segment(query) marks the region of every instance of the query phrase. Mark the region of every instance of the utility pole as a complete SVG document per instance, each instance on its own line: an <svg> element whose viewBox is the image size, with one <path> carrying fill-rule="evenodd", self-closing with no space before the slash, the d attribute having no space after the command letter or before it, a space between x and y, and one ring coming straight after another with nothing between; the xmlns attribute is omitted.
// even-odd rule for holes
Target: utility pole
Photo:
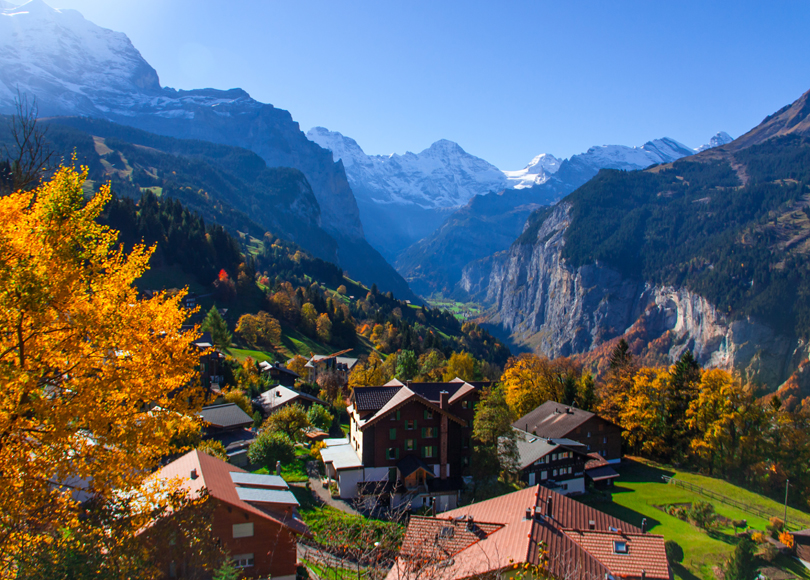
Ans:
<svg viewBox="0 0 810 580"><path fill-rule="evenodd" d="M786 479L786 484L785 503L785 507L784 528L786 532L787 530L787 505L788 497L789 483L789 479Z"/></svg>

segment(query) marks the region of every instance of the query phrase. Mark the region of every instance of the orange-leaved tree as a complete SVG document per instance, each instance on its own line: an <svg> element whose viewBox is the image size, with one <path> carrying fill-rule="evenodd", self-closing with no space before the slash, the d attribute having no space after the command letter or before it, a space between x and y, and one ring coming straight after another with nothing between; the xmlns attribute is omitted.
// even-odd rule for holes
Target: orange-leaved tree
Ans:
<svg viewBox="0 0 810 580"><path fill-rule="evenodd" d="M20 554L54 540L53 535L78 523L75 490L102 498L137 489L160 458L174 451L172 442L177 418L192 415L203 404L203 390L191 386L197 359L189 344L199 333L185 333L180 329L187 315L181 306L182 292L171 298L162 292L149 299L140 299L133 283L145 271L154 248L136 245L128 255L117 243L118 232L99 225L97 219L111 194L107 185L86 202L82 193L88 171L64 167L34 191L13 193L0 199L0 367L4 387L0 390L0 577L13 575Z"/></svg>

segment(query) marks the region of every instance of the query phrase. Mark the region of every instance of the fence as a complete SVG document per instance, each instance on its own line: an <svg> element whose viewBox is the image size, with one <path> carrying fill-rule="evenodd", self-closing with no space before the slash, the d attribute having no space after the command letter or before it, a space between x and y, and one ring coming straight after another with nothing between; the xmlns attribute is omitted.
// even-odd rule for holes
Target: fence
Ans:
<svg viewBox="0 0 810 580"><path fill-rule="evenodd" d="M773 517L783 518L785 514L774 514L760 508L756 507L694 484L663 475L662 479L667 483L675 485L687 490L707 497L723 503L764 519L768 520ZM803 529L801 525L789 521L785 523L788 529L792 528L796 530Z"/></svg>

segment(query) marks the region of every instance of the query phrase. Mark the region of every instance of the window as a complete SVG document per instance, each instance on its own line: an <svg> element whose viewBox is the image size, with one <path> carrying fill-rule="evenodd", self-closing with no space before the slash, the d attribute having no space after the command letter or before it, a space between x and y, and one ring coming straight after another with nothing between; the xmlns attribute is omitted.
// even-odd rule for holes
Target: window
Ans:
<svg viewBox="0 0 810 580"><path fill-rule="evenodd" d="M435 427L423 427L422 430L422 437L425 438L432 438L436 437L436 432Z"/></svg>
<svg viewBox="0 0 810 580"><path fill-rule="evenodd" d="M440 531L439 537L442 538L453 538L454 536L454 528L449 526L444 526Z"/></svg>
<svg viewBox="0 0 810 580"><path fill-rule="evenodd" d="M239 568L243 568L252 567L254 564L254 556L251 552L250 554L246 554L236 555L231 558L235 566Z"/></svg>
<svg viewBox="0 0 810 580"><path fill-rule="evenodd" d="M557 459L557 455L555 452L553 455L552 453L551 459L552 461L556 461Z"/></svg>
<svg viewBox="0 0 810 580"><path fill-rule="evenodd" d="M432 410L426 409L424 411L424 419L431 419L433 418L433 414Z"/></svg>
<svg viewBox="0 0 810 580"><path fill-rule="evenodd" d="M389 431L389 439L392 440L396 440L397 435L396 432L396 428L390 428Z"/></svg>
<svg viewBox="0 0 810 580"><path fill-rule="evenodd" d="M436 447L434 446L423 446L422 449L422 457L425 458L431 458L435 457L435 453Z"/></svg>
<svg viewBox="0 0 810 580"><path fill-rule="evenodd" d="M553 476L558 476L558 469L554 469L553 472Z"/></svg>
<svg viewBox="0 0 810 580"><path fill-rule="evenodd" d="M626 541L613 541L614 549L614 553L619 554L629 554L628 545Z"/></svg>
<svg viewBox="0 0 810 580"><path fill-rule="evenodd" d="M542 471L540 476L541 480L546 480L548 477L548 471Z"/></svg>
<svg viewBox="0 0 810 580"><path fill-rule="evenodd" d="M390 460L394 460L399 458L399 448L397 447L395 448L388 448L387 451L387 458Z"/></svg>
<svg viewBox="0 0 810 580"><path fill-rule="evenodd" d="M233 524L233 538L252 537L254 534L254 525L251 521L251 523L237 524Z"/></svg>
<svg viewBox="0 0 810 580"><path fill-rule="evenodd" d="M591 437L591 433L589 432L587 432L587 438L590 438Z"/></svg>
<svg viewBox="0 0 810 580"><path fill-rule="evenodd" d="M603 437L603 444L606 444L607 442L607 437L605 437L607 436Z"/></svg>
<svg viewBox="0 0 810 580"><path fill-rule="evenodd" d="M463 456L465 457L462 457L462 466L465 467L469 466L470 460L471 459L467 456Z"/></svg>
<svg viewBox="0 0 810 580"><path fill-rule="evenodd" d="M390 420L400 420L400 410L398 410L394 413L391 413L390 418Z"/></svg>
<svg viewBox="0 0 810 580"><path fill-rule="evenodd" d="M461 405L462 407L462 409L468 409L469 405L468 401L464 400L466 401L462 401Z"/></svg>
<svg viewBox="0 0 810 580"><path fill-rule="evenodd" d="M414 420L406 420L405 423L405 429L408 430L414 430L416 427L416 421Z"/></svg>
<svg viewBox="0 0 810 580"><path fill-rule="evenodd" d="M405 447L406 451L413 451L415 448L415 440L413 439L406 439L405 443Z"/></svg>

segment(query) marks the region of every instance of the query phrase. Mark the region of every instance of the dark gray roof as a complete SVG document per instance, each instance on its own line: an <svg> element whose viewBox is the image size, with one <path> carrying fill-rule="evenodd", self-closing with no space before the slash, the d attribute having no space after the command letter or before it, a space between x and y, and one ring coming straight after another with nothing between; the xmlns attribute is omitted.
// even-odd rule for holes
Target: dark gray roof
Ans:
<svg viewBox="0 0 810 580"><path fill-rule="evenodd" d="M355 408L359 411L376 411L384 407L388 402L402 387L398 386L377 386L355 387L353 391L355 403ZM466 383L460 382L423 383L412 382L406 385L410 390L431 402L438 404L440 399L440 392L447 391L450 398ZM469 384L479 390L490 383L487 382L470 382Z"/></svg>
<svg viewBox="0 0 810 580"><path fill-rule="evenodd" d="M594 416L596 414L552 401L548 401L522 417L513 423L514 427L533 433L539 436L550 438L563 438L567 436L578 427Z"/></svg>
<svg viewBox="0 0 810 580"><path fill-rule="evenodd" d="M618 478L619 474L609 465L597 467L592 469L586 470L586 475L594 481L601 481L605 480Z"/></svg>
<svg viewBox="0 0 810 580"><path fill-rule="evenodd" d="M541 458L559 449L564 449L583 456L587 458L587 453L585 450L585 446L578 442L568 439L549 439L531 434L513 427L517 435L516 441L519 455L519 461L521 469L527 468Z"/></svg>
<svg viewBox="0 0 810 580"><path fill-rule="evenodd" d="M231 452L240 449L248 447L256 438L256 434L245 428L230 431L217 433L209 436L209 438L220 441L226 449L227 452Z"/></svg>
<svg viewBox="0 0 810 580"><path fill-rule="evenodd" d="M399 391L401 387L397 386L391 387L357 387L353 388L354 404L357 411L375 411L380 409Z"/></svg>
<svg viewBox="0 0 810 580"><path fill-rule="evenodd" d="M230 474L233 483L242 486L268 488L285 490L290 488L282 477L276 475L258 474L231 471Z"/></svg>
<svg viewBox="0 0 810 580"><path fill-rule="evenodd" d="M203 407L199 414L205 422L211 426L223 428L243 426L248 426L253 424L253 419L237 405L233 403Z"/></svg>

